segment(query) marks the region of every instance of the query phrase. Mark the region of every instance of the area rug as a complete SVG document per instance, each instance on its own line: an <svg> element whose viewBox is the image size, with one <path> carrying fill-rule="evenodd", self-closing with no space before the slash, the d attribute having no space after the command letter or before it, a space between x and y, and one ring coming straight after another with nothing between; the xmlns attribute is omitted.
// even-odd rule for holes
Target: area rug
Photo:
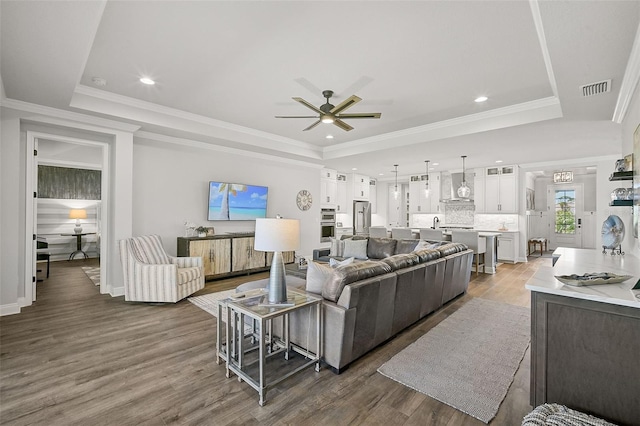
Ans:
<svg viewBox="0 0 640 426"><path fill-rule="evenodd" d="M100 284L100 267L83 267L85 266L81 267L81 268L92 282L97 286L101 285Z"/></svg>
<svg viewBox="0 0 640 426"><path fill-rule="evenodd" d="M403 350L378 369L380 373L402 384L442 402L486 423L494 418L513 380L530 340L530 309L493 301L475 298L470 301L415 342Z"/></svg>
<svg viewBox="0 0 640 426"><path fill-rule="evenodd" d="M228 290L219 292L205 294L205 295L189 297L188 300L196 306L202 309L217 318L218 310L218 301L226 298L235 293L235 289Z"/></svg>

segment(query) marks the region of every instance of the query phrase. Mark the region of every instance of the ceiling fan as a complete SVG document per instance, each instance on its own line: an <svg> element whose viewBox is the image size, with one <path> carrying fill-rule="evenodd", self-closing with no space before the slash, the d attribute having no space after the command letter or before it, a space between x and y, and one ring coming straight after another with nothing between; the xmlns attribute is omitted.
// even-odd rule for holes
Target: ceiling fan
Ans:
<svg viewBox="0 0 640 426"><path fill-rule="evenodd" d="M355 95L351 96L336 106L332 105L329 101L334 92L330 90L324 90L322 93L326 99L326 103L320 106L319 108L299 97L293 97L292 99L300 103L318 114L313 116L276 116L276 118L316 118L318 120L303 130L307 131L312 129L321 123L332 123L346 131L353 130L353 127L341 120L350 119L377 118L381 118L381 113L358 113L346 114L342 112L351 107L362 99Z"/></svg>

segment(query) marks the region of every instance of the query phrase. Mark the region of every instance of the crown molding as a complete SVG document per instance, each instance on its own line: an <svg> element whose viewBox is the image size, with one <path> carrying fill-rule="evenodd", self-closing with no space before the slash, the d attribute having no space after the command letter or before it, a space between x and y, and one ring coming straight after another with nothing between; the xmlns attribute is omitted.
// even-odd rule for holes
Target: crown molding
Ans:
<svg viewBox="0 0 640 426"><path fill-rule="evenodd" d="M536 0L530 0L529 2L532 13L533 22L537 33L542 55L545 65L550 85L554 96L558 98L558 91L557 84L554 73L548 48L538 1Z"/></svg>
<svg viewBox="0 0 640 426"><path fill-rule="evenodd" d="M85 124L101 127L132 133L140 129L140 126L102 118L70 111L45 106L7 98L3 98L0 102L0 106L10 109L27 112L60 119L78 122Z"/></svg>
<svg viewBox="0 0 640 426"><path fill-rule="evenodd" d="M613 122L620 124L624 121L627 111L640 80L640 25L636 31L636 35L627 64L621 85L619 94L612 119Z"/></svg>
<svg viewBox="0 0 640 426"><path fill-rule="evenodd" d="M70 105L73 107L163 127L227 140L302 156L317 159L321 159L321 148L311 144L284 137L187 112L124 96L78 84L74 91Z"/></svg>
<svg viewBox="0 0 640 426"><path fill-rule="evenodd" d="M327 147L323 151L323 159L330 159L359 154L379 150L392 148L471 134L562 117L562 112L559 99L554 96L482 112L426 125L406 129Z"/></svg>
<svg viewBox="0 0 640 426"><path fill-rule="evenodd" d="M282 163L316 169L322 169L325 165L317 163L313 163L300 160L286 158L275 155L261 153L204 142L189 139L170 136L144 131L139 131L134 134L134 144L136 139L142 139L166 143L176 145L202 149L247 157L262 159L274 162Z"/></svg>

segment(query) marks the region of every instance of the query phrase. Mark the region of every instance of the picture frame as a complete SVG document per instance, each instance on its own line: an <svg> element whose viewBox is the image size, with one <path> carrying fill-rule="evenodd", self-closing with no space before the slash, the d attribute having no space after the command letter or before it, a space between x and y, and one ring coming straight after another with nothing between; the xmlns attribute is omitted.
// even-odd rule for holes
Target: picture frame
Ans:
<svg viewBox="0 0 640 426"><path fill-rule="evenodd" d="M633 171L633 153L629 154L624 157L625 171ZM636 133L638 132L636 129Z"/></svg>
<svg viewBox="0 0 640 426"><path fill-rule="evenodd" d="M530 210L531 211L535 210L535 193L534 189L528 188L526 188L526 210Z"/></svg>

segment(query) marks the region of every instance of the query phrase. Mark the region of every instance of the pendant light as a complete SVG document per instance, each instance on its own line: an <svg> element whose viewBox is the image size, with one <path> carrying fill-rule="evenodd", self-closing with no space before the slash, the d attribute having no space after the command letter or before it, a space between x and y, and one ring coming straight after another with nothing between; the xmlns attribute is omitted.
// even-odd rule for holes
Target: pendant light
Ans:
<svg viewBox="0 0 640 426"><path fill-rule="evenodd" d="M398 178L397 180L398 174L398 165L396 164L394 165L395 169L395 178L394 195L394 199L396 199L397 200L399 195L398 186Z"/></svg>
<svg viewBox="0 0 640 426"><path fill-rule="evenodd" d="M430 194L429 187L429 166L430 160L425 160L426 165L426 169L425 192L425 198L428 198Z"/></svg>
<svg viewBox="0 0 640 426"><path fill-rule="evenodd" d="M465 167L465 161L466 155L462 155L464 156L461 156L463 161L463 171L462 182L460 186L457 190L457 194L460 198L467 199L470 197L470 193L471 191L466 182Z"/></svg>

